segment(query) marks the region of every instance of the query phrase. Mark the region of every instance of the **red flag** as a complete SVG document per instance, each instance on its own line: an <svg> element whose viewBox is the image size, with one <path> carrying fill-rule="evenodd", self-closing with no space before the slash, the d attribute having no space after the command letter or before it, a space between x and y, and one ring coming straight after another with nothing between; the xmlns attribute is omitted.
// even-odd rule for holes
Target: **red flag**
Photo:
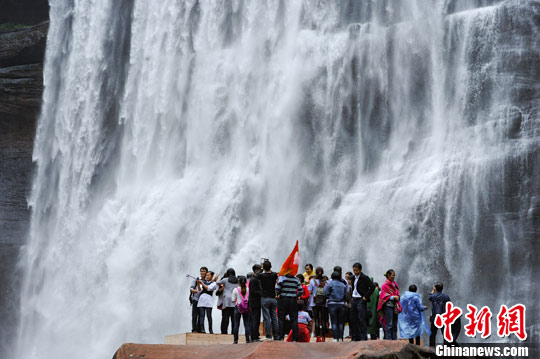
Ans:
<svg viewBox="0 0 540 359"><path fill-rule="evenodd" d="M295 275L297 274L299 266L299 258L298 241L296 241L296 244L294 248L291 253L282 266L280 272L279 271L279 276L283 276L288 274Z"/></svg>

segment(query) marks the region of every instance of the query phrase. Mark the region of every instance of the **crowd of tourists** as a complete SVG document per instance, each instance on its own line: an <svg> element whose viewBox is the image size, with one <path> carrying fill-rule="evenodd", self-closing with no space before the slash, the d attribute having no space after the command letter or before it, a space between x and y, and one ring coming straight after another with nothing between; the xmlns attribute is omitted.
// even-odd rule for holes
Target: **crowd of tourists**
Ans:
<svg viewBox="0 0 540 359"><path fill-rule="evenodd" d="M234 344L238 343L240 323L243 323L246 342L269 340L280 340L308 342L313 335L319 341L325 341L330 322L334 342L343 341L345 325L349 324L349 333L352 341L379 339L380 328L384 329L384 339L396 341L398 326L400 330L400 337L419 345L422 333L430 335L430 346L434 346L438 328L433 323L435 315L444 313L446 302L451 300L443 291L443 284L438 282L434 285L429 299L432 311L431 327L427 325L424 312L428 308L422 304L421 296L417 292L417 286L413 284L402 295L395 279L397 274L390 268L384 275L386 279L381 286L365 273L360 263L353 264L352 269L343 275L341 266L334 267L329 279L322 268L306 264L304 273L295 276L291 274L280 276L272 270L272 264L268 259L261 264L253 264L250 274L237 276L235 270L231 268L220 278L206 267L200 267L200 277L195 277L190 290L190 300L192 307L192 332L205 333L205 317L208 327L208 333L213 333L212 312L215 295L218 299L217 308L222 312L221 334L228 334L230 324L234 338ZM265 335L261 338L259 330L262 315ZM455 338L460 333L453 333Z"/></svg>

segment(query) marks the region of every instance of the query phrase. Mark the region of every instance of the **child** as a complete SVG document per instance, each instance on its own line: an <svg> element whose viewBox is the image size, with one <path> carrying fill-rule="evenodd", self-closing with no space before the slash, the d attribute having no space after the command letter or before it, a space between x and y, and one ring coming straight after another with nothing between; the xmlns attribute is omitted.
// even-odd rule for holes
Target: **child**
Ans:
<svg viewBox="0 0 540 359"><path fill-rule="evenodd" d="M304 302L301 300L297 301L298 313L298 342L310 342L310 333L309 328L311 328L312 320L310 316L304 309ZM287 338L286 342L292 342L292 329Z"/></svg>
<svg viewBox="0 0 540 359"><path fill-rule="evenodd" d="M297 274L296 278L297 277L302 285L303 293L301 297L302 301L305 303L304 306L304 310L308 311L307 310L308 306L308 302L310 295L309 291L308 286L304 284L305 280L305 277L301 274Z"/></svg>

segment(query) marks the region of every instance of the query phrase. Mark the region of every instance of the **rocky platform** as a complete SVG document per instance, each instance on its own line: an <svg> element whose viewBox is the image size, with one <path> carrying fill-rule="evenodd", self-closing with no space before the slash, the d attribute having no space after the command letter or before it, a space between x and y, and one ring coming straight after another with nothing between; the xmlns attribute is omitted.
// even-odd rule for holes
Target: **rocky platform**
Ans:
<svg viewBox="0 0 540 359"><path fill-rule="evenodd" d="M223 359L236 358L291 358L298 359L303 358L318 359L327 358L390 359L403 359L436 358L435 354L427 348L416 346L404 341L392 341L379 340L375 341L336 343L332 342L318 343L291 343L271 341L237 345L231 344L209 345L204 346L198 345L159 345L126 343L121 346L114 355L112 359L165 359L196 358L217 358Z"/></svg>

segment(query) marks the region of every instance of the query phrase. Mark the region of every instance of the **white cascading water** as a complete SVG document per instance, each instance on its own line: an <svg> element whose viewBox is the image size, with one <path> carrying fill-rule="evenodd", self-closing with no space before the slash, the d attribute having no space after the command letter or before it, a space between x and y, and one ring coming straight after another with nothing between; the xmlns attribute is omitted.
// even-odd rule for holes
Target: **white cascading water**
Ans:
<svg viewBox="0 0 540 359"><path fill-rule="evenodd" d="M538 90L536 67L540 5L537 1L305 0L190 0L180 1L52 0L44 77L45 89L34 152L36 172L31 198L32 224L21 264L25 274L21 299L21 319L15 358L68 358L77 353L89 358L109 358L123 342L163 343L163 336L191 330L186 273L196 274L201 264L221 273L229 266L244 274L262 257L270 258L277 269L299 239L301 260L329 268L339 264L348 270L355 261L363 263L365 272L381 283L384 270L394 267L401 288L417 283L424 297L434 280L444 280L449 294L464 308L468 302L479 306L522 303L537 309L538 286L529 285L537 268L540 189ZM538 310L529 310L528 324L538 323Z"/></svg>

